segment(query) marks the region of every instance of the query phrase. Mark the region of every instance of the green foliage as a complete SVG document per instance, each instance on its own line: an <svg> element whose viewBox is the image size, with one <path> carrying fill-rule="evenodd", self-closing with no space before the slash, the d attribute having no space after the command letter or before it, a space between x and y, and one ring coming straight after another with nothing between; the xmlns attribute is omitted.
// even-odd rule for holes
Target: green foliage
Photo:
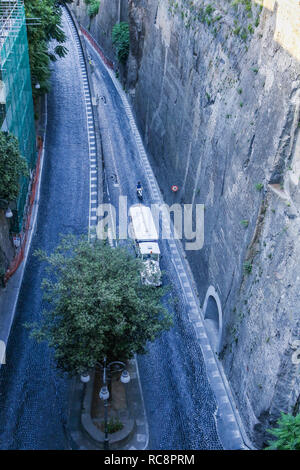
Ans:
<svg viewBox="0 0 300 470"><path fill-rule="evenodd" d="M249 224L249 220L245 219L243 220L241 220L241 224L246 228L247 228Z"/></svg>
<svg viewBox="0 0 300 470"><path fill-rule="evenodd" d="M121 421L117 418L112 417L107 423L107 429L109 434L111 434L116 432L122 430L124 426L123 425Z"/></svg>
<svg viewBox="0 0 300 470"><path fill-rule="evenodd" d="M21 157L17 139L12 135L6 132L0 132L0 199L4 199L8 202L16 199L18 195L20 187L20 176L28 176L28 168L26 160Z"/></svg>
<svg viewBox="0 0 300 470"><path fill-rule="evenodd" d="M61 28L61 10L60 5L66 3L70 3L71 0L42 0L38 1L34 0L24 0L26 17L31 18L39 18L39 25L28 25L27 29L29 48L29 53L33 90L33 95L35 96L46 93L49 89L49 82L50 72L49 68L51 59L53 62L59 57L63 57L67 54L67 50L63 44L66 39L65 34ZM58 43L53 52L49 52L48 47L48 42L53 39ZM37 90L34 86L38 81L41 89Z"/></svg>
<svg viewBox="0 0 300 470"><path fill-rule="evenodd" d="M140 260L129 254L128 250L118 247L113 249L107 244L98 241L93 244L88 243L85 239L78 239L71 235L63 238L52 254L48 256L42 251L36 253L42 261L46 261L48 277L42 281L46 306L41 325L26 325L33 328L33 335L38 341L47 340L50 346L54 348L56 361L59 368L71 374L77 374L94 367L97 361L102 361L105 355L109 360L127 360L137 353L142 354L146 352L147 341L153 341L164 330L171 326L171 318L161 303L161 298L165 293L163 289L156 289L142 284L140 274L143 265Z"/></svg>
<svg viewBox="0 0 300 470"><path fill-rule="evenodd" d="M125 22L121 22L114 25L112 32L112 42L116 49L118 61L121 63L125 64L129 55L130 39L129 24Z"/></svg>
<svg viewBox="0 0 300 470"><path fill-rule="evenodd" d="M244 272L247 274L251 274L252 270L252 264L248 261L247 260L244 264Z"/></svg>
<svg viewBox="0 0 300 470"><path fill-rule="evenodd" d="M98 14L100 6L100 0L85 0L86 5L87 3L88 9L88 15L92 18L96 16Z"/></svg>
<svg viewBox="0 0 300 470"><path fill-rule="evenodd" d="M282 412L280 417L277 422L277 427L267 431L271 434L276 438L274 441L269 441L269 445L265 450L300 450L300 414L293 416L290 414L286 414Z"/></svg>
<svg viewBox="0 0 300 470"><path fill-rule="evenodd" d="M255 187L257 191L261 191L263 188L263 184L261 183L257 183L256 182Z"/></svg>
<svg viewBox="0 0 300 470"><path fill-rule="evenodd" d="M176 14L180 16L184 23L184 26L188 29L192 28L194 30L199 31L198 23L202 23L211 29L212 34L216 36L220 29L226 27L226 21L218 24L217 28L213 25L218 22L223 18L223 15L216 15L215 12L219 6L217 2L211 4L205 5L205 2L196 2L192 0L183 0L179 3L175 0L168 0L168 11L173 16ZM253 20L255 18L255 26L258 26L260 14L262 10L262 5L257 5L258 0L252 1L254 0L227 0L233 8L229 10L224 11L224 15L235 16L234 25L231 31L245 43L249 37L248 33L253 34L254 30L253 25L249 23L249 19ZM228 33L225 38L228 39Z"/></svg>

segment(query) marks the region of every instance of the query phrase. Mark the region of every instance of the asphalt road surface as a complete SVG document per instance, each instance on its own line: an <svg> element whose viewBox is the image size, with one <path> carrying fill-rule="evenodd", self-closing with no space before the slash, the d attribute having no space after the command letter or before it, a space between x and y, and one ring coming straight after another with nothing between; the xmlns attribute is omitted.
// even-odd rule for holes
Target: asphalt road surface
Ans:
<svg viewBox="0 0 300 470"><path fill-rule="evenodd" d="M154 343L149 346L147 355L138 357L139 368L150 433L149 449L155 450L160 449L222 449L216 430L215 421L216 404L207 379L201 351L193 329L187 317L185 303L172 260L172 256L166 240L161 240L160 245L162 256L161 268L164 272L164 284L172 284L171 296L176 300L176 305L173 309L169 307L172 312L174 320L174 327ZM118 196L127 196L128 207L139 202L136 193L136 183L141 180L143 188L143 204L148 205L154 202L151 198L151 191L147 184L146 174L140 159L137 145L123 104L110 76L98 55L87 42L88 53L94 61L93 76L95 93L100 98L98 108L104 155L107 186L107 196L116 208L118 213Z"/></svg>
<svg viewBox="0 0 300 470"><path fill-rule="evenodd" d="M89 181L88 145L85 114L79 62L76 46L73 40L68 40L69 53L66 58L59 60L53 65L52 86L48 98L48 121L45 160L41 193L41 201L36 233L33 240L18 304L16 318L7 351L7 365L2 367L0 375L0 449L64 449L68 447L67 419L68 405L68 380L56 371L52 351L44 344L36 344L22 324L39 320L43 306L40 284L44 267L33 255L34 250L41 248L50 252L58 242L60 233L86 233L88 225ZM163 256L164 283L172 285L172 297L176 299L176 306L171 309L174 319L174 327L149 347L148 354L138 358L143 393L149 426L149 449L222 449L215 424L216 403L207 379L202 356L194 331L187 318L184 298L176 275L167 243L162 241L160 246ZM98 105L105 158L107 187L106 198L117 206L119 195L128 195L128 205L137 203L135 188L137 181L141 180L144 187L144 203L151 204L151 197L134 138L120 97L107 71L94 51L89 46L89 52L95 63L94 78L97 92L101 98ZM71 35L68 24L64 22L67 34Z"/></svg>
<svg viewBox="0 0 300 470"><path fill-rule="evenodd" d="M1 368L0 377L0 449L63 449L67 447L66 427L68 404L68 380L57 372L53 360L53 355L46 344L38 344L30 338L28 331L23 327L23 323L38 321L42 313L43 305L40 283L43 276L43 266L32 254L38 248L51 252L58 242L60 233L87 233L89 202L89 170L88 147L85 112L78 54L75 43L71 40L67 44L69 51L68 55L54 63L51 84L51 90L48 96L48 122L46 140L46 147L39 213L37 223L37 230L33 240L25 272L14 324L7 350L7 364ZM64 22L66 33L70 35L68 24Z"/></svg>

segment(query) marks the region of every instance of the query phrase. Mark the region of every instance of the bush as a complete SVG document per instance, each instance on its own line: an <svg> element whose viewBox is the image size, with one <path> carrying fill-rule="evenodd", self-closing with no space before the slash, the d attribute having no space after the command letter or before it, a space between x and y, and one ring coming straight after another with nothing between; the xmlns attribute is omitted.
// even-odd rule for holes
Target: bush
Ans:
<svg viewBox="0 0 300 470"><path fill-rule="evenodd" d="M6 200L7 202L15 200L18 196L20 188L20 176L28 176L28 168L26 160L21 157L17 140L13 135L6 132L0 132L0 199Z"/></svg>
<svg viewBox="0 0 300 470"><path fill-rule="evenodd" d="M88 6L88 15L92 18L98 14L100 6L100 0L85 0L85 2Z"/></svg>
<svg viewBox="0 0 300 470"><path fill-rule="evenodd" d="M247 261L247 262L244 263L244 272L247 274L251 274L252 270L252 265L251 263Z"/></svg>
<svg viewBox="0 0 300 470"><path fill-rule="evenodd" d="M112 33L112 42L116 49L118 61L121 63L125 64L128 58L129 52L130 41L129 24L125 22L115 24L113 28Z"/></svg>
<svg viewBox="0 0 300 470"><path fill-rule="evenodd" d="M107 425L108 433L111 434L115 432L119 431L123 429L123 425L118 418L112 418L108 421Z"/></svg>
<svg viewBox="0 0 300 470"><path fill-rule="evenodd" d="M277 420L277 428L269 429L268 432L277 438L273 441L269 441L269 445L265 450L300 450L300 414L293 416L289 414L281 413L281 417Z"/></svg>

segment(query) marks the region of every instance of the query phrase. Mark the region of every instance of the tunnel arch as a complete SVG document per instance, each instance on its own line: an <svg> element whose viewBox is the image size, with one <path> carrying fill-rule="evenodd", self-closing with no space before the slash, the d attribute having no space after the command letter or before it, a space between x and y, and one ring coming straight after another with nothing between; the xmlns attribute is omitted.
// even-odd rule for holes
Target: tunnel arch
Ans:
<svg viewBox="0 0 300 470"><path fill-rule="evenodd" d="M207 326L209 322L210 327L208 332L211 337L212 342L216 348L216 352L220 353L222 336L223 322L223 316L221 303L220 298L214 287L215 286L210 285L206 293L205 299L203 305L203 317L207 324Z"/></svg>

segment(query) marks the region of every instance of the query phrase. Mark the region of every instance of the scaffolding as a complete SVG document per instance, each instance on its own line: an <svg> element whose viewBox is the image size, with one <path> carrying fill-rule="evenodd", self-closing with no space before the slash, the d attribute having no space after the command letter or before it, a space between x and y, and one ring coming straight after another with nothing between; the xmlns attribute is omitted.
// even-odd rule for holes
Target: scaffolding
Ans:
<svg viewBox="0 0 300 470"><path fill-rule="evenodd" d="M22 0L0 0L0 129L4 131L9 131L18 138L21 155L26 159L31 170L34 168L36 161L36 142L32 93L28 49L26 25L24 6ZM17 202L16 219L16 226L15 231L21 231L23 214L27 196L29 184L28 179L22 178L20 184L20 194Z"/></svg>

